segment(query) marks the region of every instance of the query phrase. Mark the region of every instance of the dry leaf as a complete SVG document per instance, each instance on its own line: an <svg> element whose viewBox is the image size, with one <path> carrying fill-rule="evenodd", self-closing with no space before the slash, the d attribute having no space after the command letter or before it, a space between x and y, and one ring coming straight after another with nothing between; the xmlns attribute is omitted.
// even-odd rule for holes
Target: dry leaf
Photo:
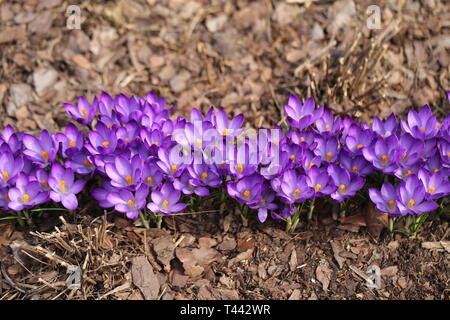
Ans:
<svg viewBox="0 0 450 320"><path fill-rule="evenodd" d="M158 297L160 286L158 279L153 270L153 268L145 256L139 256L132 259L132 275L133 283L140 289L144 296L146 300L156 300Z"/></svg>
<svg viewBox="0 0 450 320"><path fill-rule="evenodd" d="M319 264L319 265L316 270L316 276L317 280L321 282L323 290L326 292L328 291L328 287L331 279L332 270L325 264Z"/></svg>

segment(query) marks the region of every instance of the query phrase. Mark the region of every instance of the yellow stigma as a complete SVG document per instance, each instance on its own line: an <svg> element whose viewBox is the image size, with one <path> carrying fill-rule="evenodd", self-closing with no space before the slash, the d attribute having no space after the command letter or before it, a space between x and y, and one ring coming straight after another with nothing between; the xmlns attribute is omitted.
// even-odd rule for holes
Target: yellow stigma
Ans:
<svg viewBox="0 0 450 320"><path fill-rule="evenodd" d="M167 208L167 207L169 203L167 200L164 200L162 204L163 208Z"/></svg>
<svg viewBox="0 0 450 320"><path fill-rule="evenodd" d="M29 201L29 195L28 194L24 194L23 197L23 201L24 203L28 203Z"/></svg>
<svg viewBox="0 0 450 320"><path fill-rule="evenodd" d="M429 194L430 192L430 194L434 192L435 191L435 187L430 187L428 191Z"/></svg>
<svg viewBox="0 0 450 320"><path fill-rule="evenodd" d="M85 108L81 108L81 110L80 110L85 120L88 120L88 115Z"/></svg>
<svg viewBox="0 0 450 320"><path fill-rule="evenodd" d="M266 200L265 199L261 199L260 202L261 205L264 206L265 206Z"/></svg>
<svg viewBox="0 0 450 320"><path fill-rule="evenodd" d="M316 164L312 162L311 162L309 166L309 168L311 168Z"/></svg>
<svg viewBox="0 0 450 320"><path fill-rule="evenodd" d="M101 144L105 147L108 148L110 143L108 142L110 141L105 141Z"/></svg>
<svg viewBox="0 0 450 320"><path fill-rule="evenodd" d="M440 123L436 124L436 128L439 129L440 128L440 124L438 124Z"/></svg>
<svg viewBox="0 0 450 320"><path fill-rule="evenodd" d="M279 139L278 138L274 138L274 141L272 141L276 144L280 143L279 142Z"/></svg>
<svg viewBox="0 0 450 320"><path fill-rule="evenodd" d="M227 128L223 129L222 134L223 136L227 135L227 129L225 129Z"/></svg>
<svg viewBox="0 0 450 320"><path fill-rule="evenodd" d="M128 185L131 185L132 183L132 176L128 176L130 175L126 176L126 178L125 178Z"/></svg>
<svg viewBox="0 0 450 320"><path fill-rule="evenodd" d="M65 192L65 180L64 182L63 180L59 182L61 189L62 192Z"/></svg>
<svg viewBox="0 0 450 320"><path fill-rule="evenodd" d="M76 145L75 141L70 141L69 144L70 147L75 147Z"/></svg>
<svg viewBox="0 0 450 320"><path fill-rule="evenodd" d="M306 138L302 137L299 139L303 142L306 140L304 139Z"/></svg>
<svg viewBox="0 0 450 320"><path fill-rule="evenodd" d="M293 162L295 159L295 155L291 155L290 158Z"/></svg>
<svg viewBox="0 0 450 320"><path fill-rule="evenodd" d="M326 130L329 131L331 130L329 125L327 124L325 127Z"/></svg>
<svg viewBox="0 0 450 320"><path fill-rule="evenodd" d="M41 153L44 158L48 161L49 157L48 153L44 151Z"/></svg>
<svg viewBox="0 0 450 320"><path fill-rule="evenodd" d="M333 153L329 152L326 154L326 160L329 161L331 160L332 154Z"/></svg>
<svg viewBox="0 0 450 320"><path fill-rule="evenodd" d="M237 167L237 171L240 173L244 172L243 171L243 165L242 164L238 164Z"/></svg>
<svg viewBox="0 0 450 320"><path fill-rule="evenodd" d="M47 180L41 180L41 183L44 187L48 187L48 183Z"/></svg>
<svg viewBox="0 0 450 320"><path fill-rule="evenodd" d="M363 145L359 144L358 146L357 144L357 149L359 149L363 148Z"/></svg>
<svg viewBox="0 0 450 320"><path fill-rule="evenodd" d="M8 172L4 171L2 173L4 181L7 182L8 182L9 178L9 176Z"/></svg>
<svg viewBox="0 0 450 320"><path fill-rule="evenodd" d="M94 165L88 160L84 160L83 162L86 166L93 167Z"/></svg>
<svg viewBox="0 0 450 320"><path fill-rule="evenodd" d="M249 197L251 193L251 191L249 190L245 190L247 191L243 191L245 192L243 193L245 198L248 199L249 199Z"/></svg>
<svg viewBox="0 0 450 320"><path fill-rule="evenodd" d="M135 204L133 200L132 201L131 199L127 201L128 205L132 207L134 207Z"/></svg>
<svg viewBox="0 0 450 320"><path fill-rule="evenodd" d="M4 196L7 201L9 202L10 200L9 196L7 195L9 194L5 194Z"/></svg>
<svg viewBox="0 0 450 320"><path fill-rule="evenodd" d="M401 161L404 161L406 159L407 155L406 153L402 156Z"/></svg>
<svg viewBox="0 0 450 320"><path fill-rule="evenodd" d="M147 177L147 182L148 184L152 184L152 179L153 181L152 177Z"/></svg>
<svg viewBox="0 0 450 320"><path fill-rule="evenodd" d="M407 176L411 174L413 172L411 170L407 170L407 173L406 171L405 176Z"/></svg>
<svg viewBox="0 0 450 320"><path fill-rule="evenodd" d="M196 141L197 145L197 147L200 147L198 148L202 147L202 139L198 138Z"/></svg>
<svg viewBox="0 0 450 320"><path fill-rule="evenodd" d="M346 185L342 184L339 186L339 188L341 192L345 192L346 190Z"/></svg>
<svg viewBox="0 0 450 320"><path fill-rule="evenodd" d="M435 174L436 173L440 171L438 170L440 169L436 168L433 170Z"/></svg>
<svg viewBox="0 0 450 320"><path fill-rule="evenodd" d="M381 156L382 162L385 164L387 164L388 160L388 156L384 154L382 155Z"/></svg>
<svg viewBox="0 0 450 320"><path fill-rule="evenodd" d="M301 191L299 189L295 189L293 193L293 195L296 199L298 197Z"/></svg>
<svg viewBox="0 0 450 320"><path fill-rule="evenodd" d="M354 172L358 170L358 168L355 164L354 166L352 166L351 170Z"/></svg>
<svg viewBox="0 0 450 320"><path fill-rule="evenodd" d="M305 116L303 115L302 115L298 118L301 119Z"/></svg>
<svg viewBox="0 0 450 320"><path fill-rule="evenodd" d="M316 184L315 188L315 192L316 192L320 191L321 187L321 185L320 184Z"/></svg>
<svg viewBox="0 0 450 320"><path fill-rule="evenodd" d="M171 172L172 174L176 173L178 169L176 165L172 165L171 168Z"/></svg>
<svg viewBox="0 0 450 320"><path fill-rule="evenodd" d="M204 171L201 175L201 180L204 181L205 181L208 176L209 175L205 172Z"/></svg>
<svg viewBox="0 0 450 320"><path fill-rule="evenodd" d="M412 208L413 207L415 203L414 199L410 199L408 203L408 208Z"/></svg>
<svg viewBox="0 0 450 320"><path fill-rule="evenodd" d="M131 140L129 138L125 138L125 141L128 142Z"/></svg>
<svg viewBox="0 0 450 320"><path fill-rule="evenodd" d="M426 130L424 129L426 128L422 127L420 129L422 132Z"/></svg>
<svg viewBox="0 0 450 320"><path fill-rule="evenodd" d="M108 129L109 128L112 128L113 124L109 123L111 124L107 124Z"/></svg>
<svg viewBox="0 0 450 320"><path fill-rule="evenodd" d="M385 138L385 135L384 134L380 134L381 137L384 138Z"/></svg>
<svg viewBox="0 0 450 320"><path fill-rule="evenodd" d="M393 208L394 210L395 202L394 200L390 200L388 201L389 207L392 211Z"/></svg>
<svg viewBox="0 0 450 320"><path fill-rule="evenodd" d="M225 169L226 168L226 164L224 163L223 163L220 165L222 169Z"/></svg>
<svg viewBox="0 0 450 320"><path fill-rule="evenodd" d="M154 141L154 145L159 146L159 142L157 140L155 143Z"/></svg>

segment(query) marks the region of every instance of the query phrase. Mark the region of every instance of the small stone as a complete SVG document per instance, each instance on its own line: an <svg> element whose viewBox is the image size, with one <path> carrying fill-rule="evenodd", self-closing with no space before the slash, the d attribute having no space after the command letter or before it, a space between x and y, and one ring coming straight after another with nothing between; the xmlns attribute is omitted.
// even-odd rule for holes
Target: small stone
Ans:
<svg viewBox="0 0 450 320"><path fill-rule="evenodd" d="M34 86L38 95L41 96L45 93L47 89L51 87L55 82L57 80L58 74L54 69L50 68L40 68L33 73L33 78Z"/></svg>
<svg viewBox="0 0 450 320"><path fill-rule="evenodd" d="M15 115L18 120L25 119L29 118L30 116L30 112L28 110L27 106L24 105L16 110Z"/></svg>
<svg viewBox="0 0 450 320"><path fill-rule="evenodd" d="M186 89L186 83L189 78L190 78L190 74L188 71L184 70L172 77L172 78L169 83L172 90L174 93L180 92Z"/></svg>
<svg viewBox="0 0 450 320"><path fill-rule="evenodd" d="M9 103L7 107L7 112L9 116L15 116L16 110L17 108L30 102L33 100L32 91L31 87L24 83L19 83L11 85L10 90L10 99Z"/></svg>
<svg viewBox="0 0 450 320"><path fill-rule="evenodd" d="M216 17L212 18L206 20L206 26L209 32L216 32L222 30L226 24L228 19L226 15L223 14Z"/></svg>

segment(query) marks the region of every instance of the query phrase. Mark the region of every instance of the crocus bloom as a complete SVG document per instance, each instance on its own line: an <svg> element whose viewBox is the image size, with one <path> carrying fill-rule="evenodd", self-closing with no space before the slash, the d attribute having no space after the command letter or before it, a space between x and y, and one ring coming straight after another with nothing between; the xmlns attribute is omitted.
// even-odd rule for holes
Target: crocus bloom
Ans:
<svg viewBox="0 0 450 320"><path fill-rule="evenodd" d="M293 170L288 170L283 173L281 182L281 186L279 196L283 198L286 202L290 204L298 202L302 202L310 198L314 195L314 189L308 185L310 185L309 179L307 176L297 173Z"/></svg>
<svg viewBox="0 0 450 320"><path fill-rule="evenodd" d="M13 184L17 175L22 171L24 164L23 158L19 156L15 157L10 153L2 153L0 156L0 187L5 187Z"/></svg>
<svg viewBox="0 0 450 320"><path fill-rule="evenodd" d="M401 149L400 149L397 137L394 134L385 139L378 138L375 143L376 144L363 148L363 155L366 160L372 163L374 167L386 173L392 173L398 168L397 161L399 160L400 156Z"/></svg>
<svg viewBox="0 0 450 320"><path fill-rule="evenodd" d="M144 208L146 204L146 199L149 192L149 187L143 183L136 191L135 194L125 189L121 189L120 191L107 194L107 198L108 202L114 205L115 210L119 212L125 213L129 219L136 219L139 215L140 210Z"/></svg>
<svg viewBox="0 0 450 320"><path fill-rule="evenodd" d="M84 145L84 137L82 132L78 130L74 124L70 123L66 128L65 133L59 133L55 134L55 139L57 143L61 145L62 154L67 157L78 151L82 149Z"/></svg>
<svg viewBox="0 0 450 320"><path fill-rule="evenodd" d="M349 129L347 135L345 139L345 144L348 150L357 155L362 154L362 149L368 146L372 143L373 137L373 132L370 130L365 130L361 129L357 124L352 124Z"/></svg>
<svg viewBox="0 0 450 320"><path fill-rule="evenodd" d="M287 117L287 121L289 125L293 127L301 130L306 128L319 119L322 115L324 111L324 107L322 105L319 109L315 109L315 103L313 98L311 97L305 100L304 105L296 96L292 95L288 99L288 104L284 106L284 110Z"/></svg>
<svg viewBox="0 0 450 320"><path fill-rule="evenodd" d="M212 118L213 123L219 134L223 136L235 136L239 135L242 131L241 127L243 123L244 119L243 114L239 114L230 121L229 120L227 115L224 110L218 110Z"/></svg>
<svg viewBox="0 0 450 320"><path fill-rule="evenodd" d="M15 187L10 189L8 192L8 204L9 208L16 211L20 211L24 209L31 208L40 204L44 203L48 201L48 193L42 190L40 184L36 181L31 181L29 177L24 174L20 173L18 176Z"/></svg>
<svg viewBox="0 0 450 320"><path fill-rule="evenodd" d="M256 146L250 143L245 143L237 147L229 148L228 156L229 162L229 171L235 178L239 178L253 174L258 168L258 163Z"/></svg>
<svg viewBox="0 0 450 320"><path fill-rule="evenodd" d="M246 204L252 203L260 199L263 186L264 179L259 174L255 173L251 175L244 177L236 182L230 180L227 184L227 188L228 194L239 202Z"/></svg>
<svg viewBox="0 0 450 320"><path fill-rule="evenodd" d="M163 176L162 172L158 165L153 161L148 160L144 163L143 167L142 176L143 182L149 186L149 187L153 187L158 186L162 182Z"/></svg>
<svg viewBox="0 0 450 320"><path fill-rule="evenodd" d="M426 200L426 192L423 183L414 175L410 175L406 180L401 182L397 189L397 196L398 200L397 204L401 214L403 215L407 214L416 215L423 213L432 211L438 208L438 204L431 200Z"/></svg>
<svg viewBox="0 0 450 320"><path fill-rule="evenodd" d="M351 157L349 153L345 151L341 151L340 154L339 161L340 159L340 164L341 166L349 171L364 177L372 173L374 168L373 167L363 156L357 156Z"/></svg>
<svg viewBox="0 0 450 320"><path fill-rule="evenodd" d="M151 193L152 202L148 203L147 208L155 213L161 213L165 215L170 215L168 214L179 212L185 209L186 204L177 202L180 200L181 192L174 189L173 185L167 182L162 185L161 190L156 190Z"/></svg>
<svg viewBox="0 0 450 320"><path fill-rule="evenodd" d="M92 190L91 194L93 198L97 200L99 202L99 206L103 208L110 208L114 206L115 205L108 200L108 195L112 193L116 193L120 190L114 187L113 187L109 181L105 180L104 182L103 180L103 187ZM124 189L120 189L121 192Z"/></svg>
<svg viewBox="0 0 450 320"><path fill-rule="evenodd" d="M321 196L328 195L336 191L337 188L334 183L332 179L324 168L320 168L313 166L307 173L308 177L307 182L310 187L313 188L315 196Z"/></svg>
<svg viewBox="0 0 450 320"><path fill-rule="evenodd" d="M193 164L188 167L189 174L192 178L191 183L196 186L200 186L217 187L222 183L222 179L217 171L214 166L210 166L205 164Z"/></svg>
<svg viewBox="0 0 450 320"><path fill-rule="evenodd" d="M435 151L435 154L427 159L424 163L423 166L424 169L428 170L428 172L433 173L441 172L444 176L449 176L450 174L450 168L446 168L443 164L437 151Z"/></svg>
<svg viewBox="0 0 450 320"><path fill-rule="evenodd" d="M399 210L397 206L397 194L395 188L388 182L386 182L382 185L381 192L376 189L372 188L368 190L370 198L375 204L378 210L391 216L396 217L401 215Z"/></svg>
<svg viewBox="0 0 450 320"><path fill-rule="evenodd" d="M328 167L328 173L332 178L337 188L335 192L331 194L331 197L338 202L342 202L344 199L352 197L356 194L356 192L362 188L365 182L364 178L354 174L350 174L350 172L344 168L341 168L331 163Z"/></svg>
<svg viewBox="0 0 450 320"><path fill-rule="evenodd" d="M408 113L408 121L401 120L401 126L404 131L410 134L415 138L423 140L432 138L436 136L440 128L440 124L434 116L429 106L425 104L419 112L411 109Z"/></svg>
<svg viewBox="0 0 450 320"><path fill-rule="evenodd" d="M176 130L174 131L173 136L174 140L185 148L190 150L191 148L195 149L202 150L213 142L217 136L217 132L209 121L196 121L193 123L186 123L185 128Z"/></svg>
<svg viewBox="0 0 450 320"><path fill-rule="evenodd" d="M51 190L48 183L49 175L49 174L46 170L42 169L37 169L39 170L36 170L34 177L36 181L40 183L41 187L44 191L49 191ZM31 178L33 178L32 176Z"/></svg>
<svg viewBox="0 0 450 320"><path fill-rule="evenodd" d="M114 187L121 188L127 188L131 190L135 190L142 182L142 170L143 162L140 156L136 155L131 159L126 158L123 156L116 156L114 163L108 163L105 165L105 169L107 176L111 179L111 183Z"/></svg>
<svg viewBox="0 0 450 320"><path fill-rule="evenodd" d="M75 210L78 206L78 201L75 195L79 193L85 187L86 181L81 179L76 181L75 182L73 170L69 169L65 169L58 163L54 163L51 169L50 176L48 180L48 184L52 190L50 193L50 197L53 201L57 202L61 202L64 207L70 210Z"/></svg>
<svg viewBox="0 0 450 320"><path fill-rule="evenodd" d="M268 215L268 211L274 210L278 208L278 206L274 203L273 203L275 199L275 195L273 191L266 185L265 185L262 190L260 199L259 199L248 204L249 207L253 209L257 209L258 211L258 218L260 222L265 222L265 219L266 221Z"/></svg>
<svg viewBox="0 0 450 320"><path fill-rule="evenodd" d="M116 132L117 137L119 141L120 142L125 145L135 146L137 141L135 140L140 139L139 133L140 135L140 129L138 124L134 121L130 121L123 127L118 128Z"/></svg>
<svg viewBox="0 0 450 320"><path fill-rule="evenodd" d="M399 146L401 150L400 154L400 158L398 162L399 165L405 168L409 168L414 165L419 161L422 154L424 150L424 145L423 141L413 138L410 134L406 133L400 137Z"/></svg>
<svg viewBox="0 0 450 320"><path fill-rule="evenodd" d="M326 109L321 117L315 121L315 124L318 131L322 134L329 135L333 135L340 131L341 127L341 118L337 117L335 120L335 118L332 111L328 109Z"/></svg>
<svg viewBox="0 0 450 320"><path fill-rule="evenodd" d="M192 160L192 154L180 154L185 151L181 151L177 146L169 150L163 149L158 149L158 159L157 164L160 168L166 175L172 179L178 177L182 174L185 169L187 165L191 164Z"/></svg>
<svg viewBox="0 0 450 320"><path fill-rule="evenodd" d="M374 132L378 133L378 135L382 138L386 138L392 135L395 135L397 131L398 126L397 119L394 113L391 113L391 114L384 122L377 117L376 116L373 120L372 127Z"/></svg>
<svg viewBox="0 0 450 320"><path fill-rule="evenodd" d="M65 102L64 107L65 109L72 118L80 123L85 124L85 125L90 124L95 116L97 110L98 104L98 99L94 98L92 105L84 96L78 97L78 103L76 106Z"/></svg>
<svg viewBox="0 0 450 320"><path fill-rule="evenodd" d="M64 167L72 169L75 172L82 175L86 175L90 174L94 172L96 168L95 166L90 159L91 157L84 149L81 151L77 152L73 154L69 160L64 163Z"/></svg>
<svg viewBox="0 0 450 320"><path fill-rule="evenodd" d="M47 130L43 130L40 134L39 139L29 134L25 134L23 138L23 142L25 149L23 152L33 163L40 167L46 167L51 162L55 159L56 154L57 150L54 144L51 134Z"/></svg>
<svg viewBox="0 0 450 320"><path fill-rule="evenodd" d="M441 158L443 163L450 165L450 142L444 139L441 139L438 143L438 148L440 152Z"/></svg>
<svg viewBox="0 0 450 320"><path fill-rule="evenodd" d="M183 192L183 194L187 194L188 195L194 193L199 196L203 196L204 197L209 195L209 189L203 186L197 186L193 184L193 180L191 176L187 170L185 170L180 176L180 177L174 179L173 184L174 188Z"/></svg>
<svg viewBox="0 0 450 320"><path fill-rule="evenodd" d="M423 169L419 169L418 176L424 186L425 190L427 194L427 199L434 199L441 198L445 197L450 194L450 183L447 177L444 176L441 172L437 172L432 174Z"/></svg>
<svg viewBox="0 0 450 320"><path fill-rule="evenodd" d="M303 157L302 165L304 170L307 171L313 166L320 167L322 162L322 158L321 155L317 155L317 157L312 151L308 150L305 150Z"/></svg>
<svg viewBox="0 0 450 320"><path fill-rule="evenodd" d="M8 205L10 201L8 194L9 189L7 188L0 188L0 209L7 210L9 209Z"/></svg>
<svg viewBox="0 0 450 320"><path fill-rule="evenodd" d="M102 122L98 122L96 126L96 131L90 131L88 134L89 143L85 146L88 151L92 154L109 154L114 152L116 148L117 144L117 138L115 130L109 128L104 124Z"/></svg>
<svg viewBox="0 0 450 320"><path fill-rule="evenodd" d="M329 138L321 137L316 138L317 146L314 151L315 155L321 156L322 161L327 162L335 162L339 155L338 140L334 137L327 137Z"/></svg>

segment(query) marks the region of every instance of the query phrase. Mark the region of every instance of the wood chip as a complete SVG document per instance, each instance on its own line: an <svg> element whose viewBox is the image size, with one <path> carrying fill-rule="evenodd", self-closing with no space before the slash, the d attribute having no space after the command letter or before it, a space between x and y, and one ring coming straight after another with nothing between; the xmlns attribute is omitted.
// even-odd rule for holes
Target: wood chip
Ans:
<svg viewBox="0 0 450 320"><path fill-rule="evenodd" d="M146 300L156 300L158 297L160 286L158 279L153 270L153 268L145 256L139 256L133 258L132 263L132 268L131 272L132 274L133 284L137 286L140 289Z"/></svg>

